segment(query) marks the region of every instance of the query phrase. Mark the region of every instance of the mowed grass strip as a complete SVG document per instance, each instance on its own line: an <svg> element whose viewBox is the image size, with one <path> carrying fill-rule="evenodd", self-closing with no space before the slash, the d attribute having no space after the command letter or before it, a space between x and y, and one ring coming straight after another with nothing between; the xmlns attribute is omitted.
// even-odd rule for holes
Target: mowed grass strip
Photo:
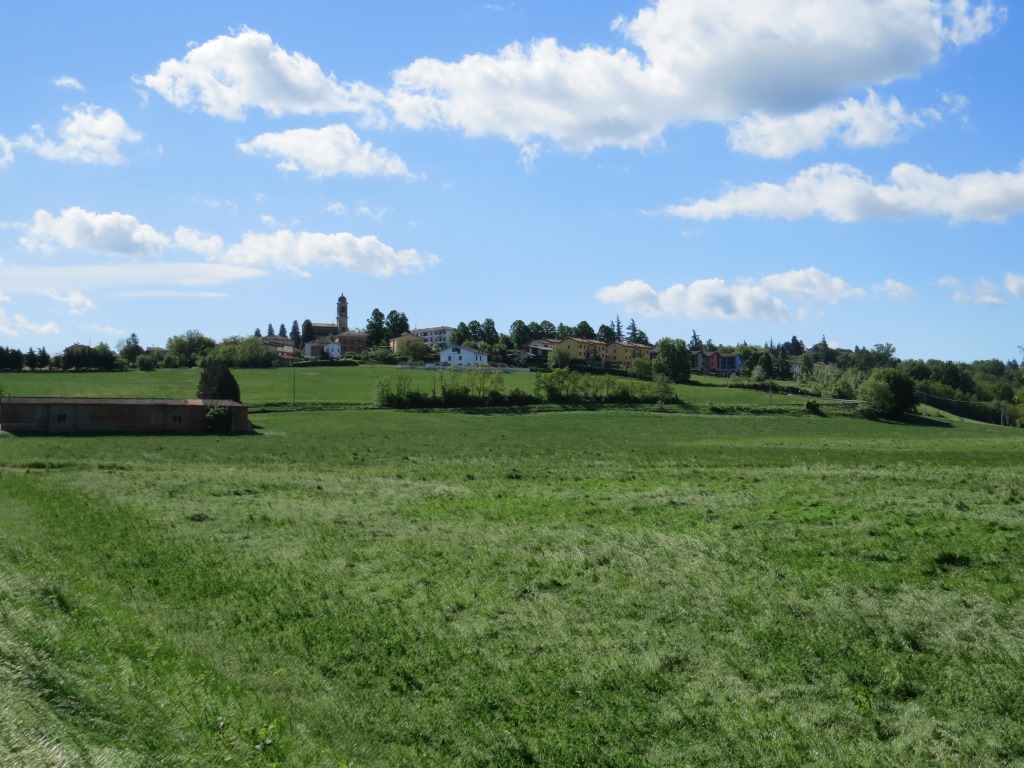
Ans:
<svg viewBox="0 0 1024 768"><path fill-rule="evenodd" d="M1019 431L966 424L889 425L851 419L604 412L488 415L348 411L258 414L259 435L241 438L6 438L0 442L0 559L5 568L3 655L0 757L55 754L67 764L205 764L224 761L305 765L778 765L811 764L970 765L1013 763L1024 757L1024 621L1021 615L1024 448Z"/></svg>

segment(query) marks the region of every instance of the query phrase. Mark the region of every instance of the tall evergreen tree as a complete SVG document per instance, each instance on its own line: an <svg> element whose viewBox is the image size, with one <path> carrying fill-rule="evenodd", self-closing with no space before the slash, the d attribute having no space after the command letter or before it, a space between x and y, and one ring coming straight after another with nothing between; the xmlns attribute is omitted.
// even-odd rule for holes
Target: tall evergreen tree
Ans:
<svg viewBox="0 0 1024 768"><path fill-rule="evenodd" d="M293 321L289 334L289 338L295 346L299 346L301 343L301 333L297 319Z"/></svg>
<svg viewBox="0 0 1024 768"><path fill-rule="evenodd" d="M285 324L281 323L278 330L278 335L285 338L288 336Z"/></svg>
<svg viewBox="0 0 1024 768"><path fill-rule="evenodd" d="M374 308L366 323L367 343L367 348L373 348L379 346L387 341L386 318L383 312L378 308Z"/></svg>
<svg viewBox="0 0 1024 768"><path fill-rule="evenodd" d="M266 335L269 336L274 336L274 330L273 325L272 323L268 323Z"/></svg>
<svg viewBox="0 0 1024 768"><path fill-rule="evenodd" d="M209 359L203 366L197 391L197 398L207 400L232 400L241 403L239 386L227 364L221 360Z"/></svg>

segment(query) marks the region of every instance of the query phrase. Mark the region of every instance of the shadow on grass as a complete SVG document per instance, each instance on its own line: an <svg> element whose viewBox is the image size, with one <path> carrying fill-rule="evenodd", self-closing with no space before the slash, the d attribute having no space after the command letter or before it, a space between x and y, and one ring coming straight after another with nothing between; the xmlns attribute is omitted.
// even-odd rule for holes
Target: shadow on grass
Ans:
<svg viewBox="0 0 1024 768"><path fill-rule="evenodd" d="M952 428L952 423L933 417L924 416L916 414L910 414L901 419L876 419L876 421L892 424L898 426L940 428Z"/></svg>

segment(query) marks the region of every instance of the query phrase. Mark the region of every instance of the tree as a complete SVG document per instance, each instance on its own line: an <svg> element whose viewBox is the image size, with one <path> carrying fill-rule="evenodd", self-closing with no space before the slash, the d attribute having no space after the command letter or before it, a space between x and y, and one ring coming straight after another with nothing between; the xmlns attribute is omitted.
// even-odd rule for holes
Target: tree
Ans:
<svg viewBox="0 0 1024 768"><path fill-rule="evenodd" d="M555 347L550 350L547 363L549 368L564 368L569 366L571 361L571 356L567 348L561 347Z"/></svg>
<svg viewBox="0 0 1024 768"><path fill-rule="evenodd" d="M680 383L688 381L690 376L690 352L685 342L681 339L663 338L656 343L657 355L653 362L653 373L665 376L673 382Z"/></svg>
<svg viewBox="0 0 1024 768"><path fill-rule="evenodd" d="M557 330L554 324L548 320L544 320L539 323L537 328L538 334L535 338L554 338L557 334Z"/></svg>
<svg viewBox="0 0 1024 768"><path fill-rule="evenodd" d="M690 351L697 351L703 349L703 343L700 336L697 333L695 329L692 329L691 339L689 343L688 347Z"/></svg>
<svg viewBox="0 0 1024 768"><path fill-rule="evenodd" d="M205 400L229 400L241 402L239 386L227 364L221 360L211 358L203 366L197 391L197 398Z"/></svg>
<svg viewBox="0 0 1024 768"><path fill-rule="evenodd" d="M226 363L229 367L244 368L260 368L272 366L276 360L276 354L266 347L261 339L254 337L236 337L227 337L208 354L208 359L215 359Z"/></svg>
<svg viewBox="0 0 1024 768"><path fill-rule="evenodd" d="M30 346L28 351L25 355L25 365L31 370L35 370L38 366L38 356L34 348Z"/></svg>
<svg viewBox="0 0 1024 768"><path fill-rule="evenodd" d="M118 353L121 358L130 365L134 365L137 359L144 351L136 334L132 333L118 344Z"/></svg>
<svg viewBox="0 0 1024 768"><path fill-rule="evenodd" d="M527 346L533 339L529 326L523 320L514 320L510 327L508 336L510 345L515 349L520 350Z"/></svg>
<svg viewBox="0 0 1024 768"><path fill-rule="evenodd" d="M482 341L482 326L480 322L474 319L470 321L467 325L469 336L469 340L473 342L478 343Z"/></svg>
<svg viewBox="0 0 1024 768"><path fill-rule="evenodd" d="M311 321L307 318L302 322L300 343L303 344L313 341L315 338L315 333Z"/></svg>
<svg viewBox="0 0 1024 768"><path fill-rule="evenodd" d="M289 338L296 347L301 345L302 336L297 319L293 321L289 334Z"/></svg>
<svg viewBox="0 0 1024 768"><path fill-rule="evenodd" d="M216 343L213 339L206 336L197 330L189 330L183 334L169 338L166 345L167 350L169 355L175 355L183 366L192 367L197 364L205 354L215 347Z"/></svg>
<svg viewBox="0 0 1024 768"><path fill-rule="evenodd" d="M374 308L366 323L367 343L367 348L373 348L379 346L387 341L386 318L383 312L378 308Z"/></svg>
<svg viewBox="0 0 1024 768"><path fill-rule="evenodd" d="M613 326L615 334L615 341L621 342L624 338L623 334L622 325L619 316L617 315L614 321Z"/></svg>
<svg viewBox="0 0 1024 768"><path fill-rule="evenodd" d="M268 323L266 335L269 336L273 336L275 335L274 330L272 323Z"/></svg>
<svg viewBox="0 0 1024 768"><path fill-rule="evenodd" d="M44 346L39 349L37 353L37 364L40 369L49 367L51 363L51 357Z"/></svg>
<svg viewBox="0 0 1024 768"><path fill-rule="evenodd" d="M285 324L281 323L278 329L277 335L284 338L287 338L287 332Z"/></svg>
<svg viewBox="0 0 1024 768"><path fill-rule="evenodd" d="M857 389L857 397L862 401L860 408L862 412L871 417L900 418L913 410L916 404L913 380L900 370L893 368L876 368L871 374Z"/></svg>
<svg viewBox="0 0 1024 768"><path fill-rule="evenodd" d="M631 318L627 328L626 341L632 343L637 342L639 331L634 319Z"/></svg>
<svg viewBox="0 0 1024 768"><path fill-rule="evenodd" d="M631 360L628 368L628 372L630 376L648 381L652 379L653 375L653 364L650 358L646 357L638 357Z"/></svg>
<svg viewBox="0 0 1024 768"><path fill-rule="evenodd" d="M589 323L585 319L578 324L574 330L574 335L579 338L588 339L597 339L597 334Z"/></svg>
<svg viewBox="0 0 1024 768"><path fill-rule="evenodd" d="M410 331L410 325L407 316L403 313L393 309L386 315L385 322L386 336L384 341L396 338Z"/></svg>
<svg viewBox="0 0 1024 768"><path fill-rule="evenodd" d="M606 324L601 324L597 330L596 335L598 339L606 344L614 343L616 340L614 328Z"/></svg>
<svg viewBox="0 0 1024 768"><path fill-rule="evenodd" d="M257 327L254 332L253 336L256 338L262 338L262 334L261 330Z"/></svg>
<svg viewBox="0 0 1024 768"><path fill-rule="evenodd" d="M570 327L563 323L561 323L557 326L556 333L557 337L562 340L570 338L574 335L574 328Z"/></svg>
<svg viewBox="0 0 1024 768"><path fill-rule="evenodd" d="M464 322L460 322L452 333L449 338L449 343L455 345L463 345L467 342L471 341L471 337L468 325Z"/></svg>
<svg viewBox="0 0 1024 768"><path fill-rule="evenodd" d="M398 340L395 345L395 356L399 358L407 358L411 360L419 362L425 360L430 354L430 349L424 340L418 337L411 336L407 336Z"/></svg>
<svg viewBox="0 0 1024 768"><path fill-rule="evenodd" d="M500 335L496 328L495 321L491 318L485 318L481 326L481 341L486 344L494 346L500 344Z"/></svg>

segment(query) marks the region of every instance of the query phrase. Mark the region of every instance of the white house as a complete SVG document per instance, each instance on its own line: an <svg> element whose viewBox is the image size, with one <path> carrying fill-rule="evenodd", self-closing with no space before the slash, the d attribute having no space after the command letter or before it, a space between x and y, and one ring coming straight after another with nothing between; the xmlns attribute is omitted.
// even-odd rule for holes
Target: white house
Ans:
<svg viewBox="0 0 1024 768"><path fill-rule="evenodd" d="M337 342L326 339L322 339L317 341L306 342L303 348L303 357L318 359L325 353L328 358L336 360L341 358L342 354L341 345Z"/></svg>
<svg viewBox="0 0 1024 768"><path fill-rule="evenodd" d="M421 338L429 345L434 348L438 348L443 346L448 343L452 333L457 329L447 326L438 326L440 327L421 328L411 329L411 333Z"/></svg>
<svg viewBox="0 0 1024 768"><path fill-rule="evenodd" d="M486 365L488 362L488 355L480 351L468 347L451 345L441 350L440 355L440 366L465 367L470 367L478 365Z"/></svg>

